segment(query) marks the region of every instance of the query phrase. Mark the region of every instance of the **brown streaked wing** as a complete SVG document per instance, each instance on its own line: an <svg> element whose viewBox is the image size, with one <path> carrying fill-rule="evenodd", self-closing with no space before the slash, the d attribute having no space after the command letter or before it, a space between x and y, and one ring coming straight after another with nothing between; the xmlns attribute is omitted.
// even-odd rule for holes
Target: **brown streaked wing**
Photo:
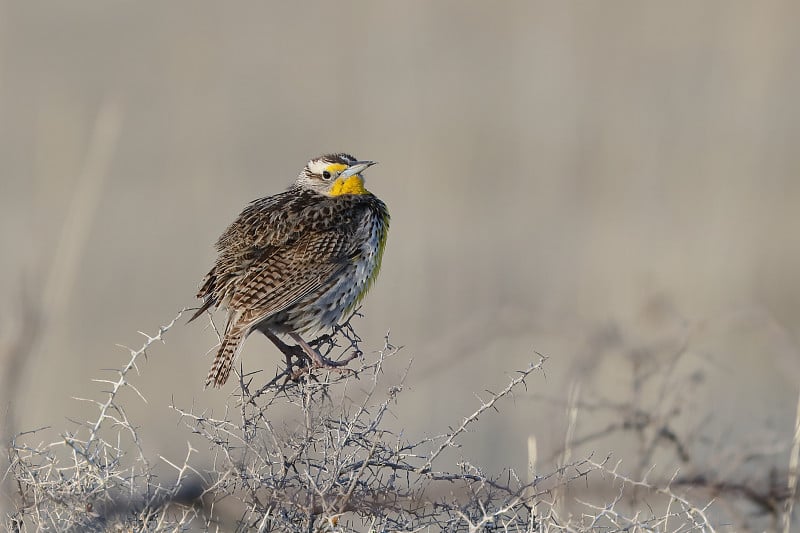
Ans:
<svg viewBox="0 0 800 533"><path fill-rule="evenodd" d="M230 253L240 249L256 245L264 246L272 244L280 244L286 241L288 236L285 230L285 225L280 223L278 219L287 206L296 201L297 192L293 188L273 196L260 198L247 205L219 238L216 244L217 250Z"/></svg>
<svg viewBox="0 0 800 533"><path fill-rule="evenodd" d="M259 316L258 321L285 310L306 297L322 290L344 271L349 264L356 249L348 235L343 232L330 231L309 234L305 235L290 245L274 249L273 253L262 256L258 262L254 263L240 281L230 303L231 308L243 307L255 311Z"/></svg>

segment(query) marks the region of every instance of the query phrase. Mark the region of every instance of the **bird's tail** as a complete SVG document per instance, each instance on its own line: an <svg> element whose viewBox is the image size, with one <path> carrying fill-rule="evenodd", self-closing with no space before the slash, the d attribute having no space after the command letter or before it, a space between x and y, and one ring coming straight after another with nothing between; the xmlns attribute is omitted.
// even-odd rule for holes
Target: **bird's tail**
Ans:
<svg viewBox="0 0 800 533"><path fill-rule="evenodd" d="M211 385L218 388L225 384L229 377L233 363L242 345L242 342L245 336L246 329L240 326L232 325L225 333L220 347L207 377L205 385L207 386Z"/></svg>
<svg viewBox="0 0 800 533"><path fill-rule="evenodd" d="M187 323L190 323L207 310L217 304L216 291L216 266L207 274L203 281L200 289L197 294L197 298L205 300L201 306L192 316Z"/></svg>

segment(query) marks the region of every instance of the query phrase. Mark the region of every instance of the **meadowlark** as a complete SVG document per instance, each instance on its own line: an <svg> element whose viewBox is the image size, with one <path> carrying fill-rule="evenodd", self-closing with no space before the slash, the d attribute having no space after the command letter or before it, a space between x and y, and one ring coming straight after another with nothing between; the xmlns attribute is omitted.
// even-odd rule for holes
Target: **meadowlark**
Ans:
<svg viewBox="0 0 800 533"><path fill-rule="evenodd" d="M388 231L389 215L385 203L364 188L363 172L376 162L359 160L349 154L340 153L321 156L310 160L289 189L281 193L256 200L247 206L216 242L218 256L215 265L205 277L197 297L204 301L190 321L209 309L221 306L227 309L227 322L220 346L205 384L220 387L227 381L233 364L247 336L255 330L261 331L287 355L287 346L275 335L286 334L295 340L315 367L331 367L340 364L326 359L304 341L301 334L334 326L361 301L378 275Z"/></svg>

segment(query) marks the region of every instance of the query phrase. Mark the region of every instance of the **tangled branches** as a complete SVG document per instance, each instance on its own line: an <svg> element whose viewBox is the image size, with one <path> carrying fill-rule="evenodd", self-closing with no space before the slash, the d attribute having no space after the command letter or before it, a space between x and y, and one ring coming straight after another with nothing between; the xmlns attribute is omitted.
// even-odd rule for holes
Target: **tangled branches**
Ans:
<svg viewBox="0 0 800 533"><path fill-rule="evenodd" d="M7 478L17 488L4 524L11 531L186 531L453 531L714 531L717 518L707 499L692 497L689 491L702 485L677 474L662 480L627 474L608 458L561 459L554 467L535 465L535 453L529 457L530 470L521 475L510 468L494 474L456 454L466 431L480 431L479 419L510 407L503 399L526 394L527 382L543 369L544 356L508 378L505 388L487 395L459 421L438 435L417 437L406 430L410 422L396 419L395 408L406 392L410 362L402 363L402 351L386 338L378 350L367 352L349 321L332 333L312 343L327 359L350 360L349 370L308 368L291 362L267 381L261 373L239 373L239 385L220 414L196 400L187 408L173 402L160 424L178 420L190 443L179 461L159 454L154 462L152 447L142 439L141 430L127 414L129 402L144 398L135 384L142 359L176 323L181 314L129 353L129 359L108 379L96 380L109 387L99 400L86 400L97 408L97 417L55 437L46 429L19 434L10 444ZM606 491L595 495L586 490L600 486ZM587 439L572 437L567 444L576 445Z"/></svg>
<svg viewBox="0 0 800 533"><path fill-rule="evenodd" d="M471 530L489 521L518 529L530 528L533 521L531 487L509 471L501 479L487 476L464 461L455 472L437 470L435 464L444 450L454 446L459 435L479 416L542 367L543 359L518 374L505 389L486 401L455 430L439 436L413 441L388 425L386 417L405 389L405 373L395 385L382 385L385 363L400 352L387 338L373 361L360 357L358 366L351 372L305 373L300 380L290 380L289 368L256 390L250 377L241 377L236 419L231 412L220 418L175 407L190 430L210 442L215 453L214 468L205 474L210 484L205 496L210 513L231 529L307 531L323 527L385 531L408 530L432 526L453 530ZM327 357L337 352L340 359L352 351L361 355L359 338L348 323L333 336L317 340L316 345ZM289 414L277 425L271 418L269 408L279 402L289 406Z"/></svg>

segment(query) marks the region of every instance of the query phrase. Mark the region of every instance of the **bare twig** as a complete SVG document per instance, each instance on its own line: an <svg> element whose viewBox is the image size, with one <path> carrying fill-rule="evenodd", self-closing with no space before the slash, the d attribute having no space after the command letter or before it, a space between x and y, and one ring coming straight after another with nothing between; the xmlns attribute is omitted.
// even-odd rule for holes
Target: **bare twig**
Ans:
<svg viewBox="0 0 800 533"><path fill-rule="evenodd" d="M789 464L788 479L788 494L785 502L783 520L783 533L790 533L794 505L797 495L798 473L798 466L800 463L800 395L798 399L794 432Z"/></svg>
<svg viewBox="0 0 800 533"><path fill-rule="evenodd" d="M431 454L427 461L418 470L418 472L425 472L429 471L433 463L444 450L453 445L455 439L465 431L468 425L474 422L487 410L493 408L500 399L510 394L518 386L525 383L525 379L533 372L541 369L546 359L541 355L538 363L531 363L527 369L520 371L518 376L510 381L508 385L502 390L496 394L492 394L489 400L481 403L480 407L473 413L463 419L461 424L458 428L447 435L443 443L435 450Z"/></svg>

